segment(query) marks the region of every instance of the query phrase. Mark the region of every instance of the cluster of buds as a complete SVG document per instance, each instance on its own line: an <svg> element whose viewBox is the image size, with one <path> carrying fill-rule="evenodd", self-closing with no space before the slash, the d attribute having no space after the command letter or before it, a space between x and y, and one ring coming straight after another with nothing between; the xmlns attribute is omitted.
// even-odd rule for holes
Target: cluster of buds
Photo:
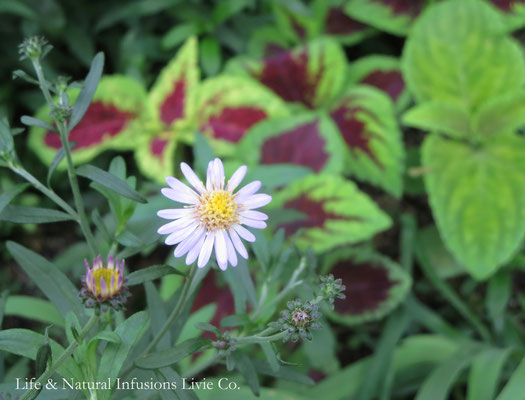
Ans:
<svg viewBox="0 0 525 400"><path fill-rule="evenodd" d="M312 340L311 329L319 329L321 326L318 320L321 316L318 305L308 301L304 303L299 299L287 303L287 310L281 311L281 316L277 322L273 322L268 325L271 327L287 333L285 334L284 341L292 340L295 343L299 338L303 340Z"/></svg>
<svg viewBox="0 0 525 400"><path fill-rule="evenodd" d="M212 346L217 349L220 356L228 356L232 352L236 350L237 343L234 338L232 338L229 331L226 331L216 338L218 339L212 343Z"/></svg>
<svg viewBox="0 0 525 400"><path fill-rule="evenodd" d="M43 37L33 36L35 37L26 38L19 46L20 61L28 58L33 61L43 57L52 49L52 46L48 44L47 40Z"/></svg>
<svg viewBox="0 0 525 400"><path fill-rule="evenodd" d="M320 287L320 296L329 303L329 306L333 311L334 307L334 299L345 299L346 297L344 293L346 286L342 284L342 279L334 279L334 275L330 274L329 275L320 277L321 282Z"/></svg>
<svg viewBox="0 0 525 400"><path fill-rule="evenodd" d="M124 259L120 263L109 255L106 266L103 265L102 258L100 255L93 260L93 268L90 267L86 259L85 261L86 269L86 274L83 278L82 283L83 287L80 292L80 297L86 307L90 308L95 307L99 307L104 311L110 308L118 310L124 309L124 305L127 299L130 294L124 284Z"/></svg>

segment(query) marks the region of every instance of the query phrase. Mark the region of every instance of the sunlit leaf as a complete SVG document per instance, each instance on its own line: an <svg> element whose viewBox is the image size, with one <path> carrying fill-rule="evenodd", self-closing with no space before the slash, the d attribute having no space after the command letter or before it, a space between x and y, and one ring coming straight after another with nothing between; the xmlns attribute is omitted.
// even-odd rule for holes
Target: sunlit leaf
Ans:
<svg viewBox="0 0 525 400"><path fill-rule="evenodd" d="M158 182L165 183L165 176L174 176L176 162L175 157L175 153L177 146L177 139L169 136L165 138L161 136L146 136L140 139L135 151L135 159L139 168L144 175Z"/></svg>

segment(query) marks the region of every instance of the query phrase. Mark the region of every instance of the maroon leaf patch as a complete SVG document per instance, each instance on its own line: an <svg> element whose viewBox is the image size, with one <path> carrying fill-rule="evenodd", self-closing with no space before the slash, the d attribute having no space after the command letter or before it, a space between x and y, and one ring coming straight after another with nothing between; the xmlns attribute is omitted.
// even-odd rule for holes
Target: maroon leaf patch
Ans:
<svg viewBox="0 0 525 400"><path fill-rule="evenodd" d="M267 117L267 115L265 111L255 107L243 106L239 107L227 107L222 110L220 114L211 116L206 124L201 127L201 131L211 130L214 138L226 140L234 143L238 142L253 125Z"/></svg>
<svg viewBox="0 0 525 400"><path fill-rule="evenodd" d="M173 89L172 93L167 96L161 106L160 111L160 118L164 124L169 125L176 120L184 117L184 104L186 88L184 76L180 80L173 82Z"/></svg>
<svg viewBox="0 0 525 400"><path fill-rule="evenodd" d="M321 171L330 156L324 150L326 140L320 135L319 128L319 121L315 120L306 124L298 126L291 130L283 133L278 136L270 137L264 141L261 150L261 158L260 163L265 164L290 163L310 167L316 172Z"/></svg>
<svg viewBox="0 0 525 400"><path fill-rule="evenodd" d="M521 4L525 3L525 0L491 0L494 5L499 8L506 12L511 12L512 8L514 4Z"/></svg>
<svg viewBox="0 0 525 400"><path fill-rule="evenodd" d="M105 104L99 101L91 104L82 119L69 134L69 141L75 141L77 144L72 151L77 151L80 149L95 146L103 142L107 136L114 137L124 130L128 122L136 117L136 114L120 110L112 104ZM59 135L52 131L47 131L44 140L45 144L52 148L58 149L62 146Z"/></svg>
<svg viewBox="0 0 525 400"><path fill-rule="evenodd" d="M367 28L366 25L350 17L344 12L342 8L338 7L330 8L326 16L325 23L325 29L326 33L334 35L346 35L358 32L363 30Z"/></svg>
<svg viewBox="0 0 525 400"><path fill-rule="evenodd" d="M150 148L150 151L152 155L159 158L161 160L168 141L163 139L157 138L153 138L149 144Z"/></svg>
<svg viewBox="0 0 525 400"><path fill-rule="evenodd" d="M361 83L376 87L386 93L395 101L399 98L405 87L405 84L401 73L397 70L376 70L371 72L363 78L361 79Z"/></svg>

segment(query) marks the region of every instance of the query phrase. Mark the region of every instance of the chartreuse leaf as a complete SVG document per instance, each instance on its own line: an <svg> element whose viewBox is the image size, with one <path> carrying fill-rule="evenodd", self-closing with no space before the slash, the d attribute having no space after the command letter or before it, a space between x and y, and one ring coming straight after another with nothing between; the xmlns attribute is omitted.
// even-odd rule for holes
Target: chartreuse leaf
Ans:
<svg viewBox="0 0 525 400"><path fill-rule="evenodd" d="M475 132L482 136L488 136L503 133L510 133L514 132L525 125L525 91L521 90L517 90L490 99L480 107L478 111L474 116L473 123Z"/></svg>
<svg viewBox="0 0 525 400"><path fill-rule="evenodd" d="M178 344L171 349L156 353L150 355L136 360L135 365L140 368L145 369L157 369L169 366L178 362L190 355L194 353L210 346L212 340L200 337L186 340Z"/></svg>
<svg viewBox="0 0 525 400"><path fill-rule="evenodd" d="M467 400L494 400L500 379L500 376L505 362L510 354L510 349L504 349L488 348L479 353L473 360L468 380Z"/></svg>
<svg viewBox="0 0 525 400"><path fill-rule="evenodd" d="M280 164L293 164L307 167L316 172L342 173L345 153L343 142L337 128L330 118L325 115L316 113L302 113L298 115L279 118L273 118L262 122L253 127L241 141L237 150L238 158L250 166Z"/></svg>
<svg viewBox="0 0 525 400"><path fill-rule="evenodd" d="M433 134L425 139L422 152L423 165L430 171L424 177L432 210L442 237L446 245L474 278L485 279L511 258L517 250L525 235L525 139L514 135L496 136L482 146L475 147L462 142L448 140Z"/></svg>
<svg viewBox="0 0 525 400"><path fill-rule="evenodd" d="M32 331L24 329L9 329L0 331L0 350L11 353L34 360L35 360L39 349L45 342L45 336ZM82 372L72 357L68 357L57 370L60 375L67 379L73 379L76 381L82 381ZM58 359L65 349L53 340L49 340L52 352L53 361Z"/></svg>
<svg viewBox="0 0 525 400"><path fill-rule="evenodd" d="M54 265L41 256L30 250L14 242L8 241L7 248L13 257L31 279L42 291L46 296L56 307L64 317L71 310L80 318L85 314L84 308L78 297L78 290L64 274Z"/></svg>
<svg viewBox="0 0 525 400"><path fill-rule="evenodd" d="M412 282L411 277L397 264L385 257L375 254L348 248L333 251L326 256L323 273L332 273L335 278L342 279L346 289L346 299L334 301L335 311L326 310L327 317L347 325L354 325L382 318L400 304L408 292Z"/></svg>
<svg viewBox="0 0 525 400"><path fill-rule="evenodd" d="M69 134L68 141L77 143L72 150L72 157L75 164L87 162L100 153L108 149L130 149L136 147L135 133L142 133L142 129L138 129L139 120L146 94L143 86L133 78L118 75L102 76L92 101L82 119ZM57 133L40 126L32 126L29 132L29 146L46 165L51 165L55 159L56 154L62 147L61 141ZM52 120L49 114L49 106L45 106L36 113L35 117L51 125ZM79 97L80 88L72 88L66 92L72 102ZM66 163L59 163L56 167L60 170L66 169Z"/></svg>
<svg viewBox="0 0 525 400"><path fill-rule="evenodd" d="M509 380L501 392L495 400L521 400L525 399L525 357L520 363L513 373Z"/></svg>
<svg viewBox="0 0 525 400"><path fill-rule="evenodd" d="M105 381L110 380L112 388L114 386L115 380L127 357L131 350L138 342L149 327L149 318L146 312L142 311L134 314L116 327L115 332L121 339L120 343L109 342L106 347L100 360L100 364L97 377L98 381ZM111 391L108 390L99 392L99 399L104 400L110 399Z"/></svg>
<svg viewBox="0 0 525 400"><path fill-rule="evenodd" d="M336 103L331 106L330 116L339 130L345 144L346 160L345 170L358 178L379 186L395 196L400 196L402 191L402 179L404 167L404 148L401 136L396 120L392 102L387 95L375 88L363 86L355 86L346 90Z"/></svg>
<svg viewBox="0 0 525 400"><path fill-rule="evenodd" d="M310 246L317 252L323 252L340 245L355 243L370 238L377 233L390 227L391 219L365 194L359 191L354 183L337 176L327 175L318 176L311 175L294 182L274 196L269 206L273 209L282 208L295 210L304 214L306 218L280 224L288 236L298 233L294 237L298 246L304 249Z"/></svg>
<svg viewBox="0 0 525 400"><path fill-rule="evenodd" d="M287 107L279 97L264 87L246 77L236 76L220 76L206 80L199 88L197 119L197 129L210 139L210 143L216 152L220 154L231 152L233 147L247 132L255 124L268 118L274 118L288 115Z"/></svg>
<svg viewBox="0 0 525 400"><path fill-rule="evenodd" d="M38 298L27 296L8 296L5 306L5 315L13 315L38 321L48 324L51 324L60 327L64 327L64 318L53 304L45 300Z"/></svg>
<svg viewBox="0 0 525 400"><path fill-rule="evenodd" d="M406 107L410 101L410 97L403 78L401 70L401 64L399 59L394 57L382 55L373 55L362 57L350 64L348 70L348 77L349 83L367 85L375 87L388 94L395 104L398 110Z"/></svg>
<svg viewBox="0 0 525 400"><path fill-rule="evenodd" d="M173 136L147 136L140 139L135 151L135 159L142 174L160 183L165 183L165 176L171 176L175 174L175 168L178 156L176 153L178 141L177 137Z"/></svg>
<svg viewBox="0 0 525 400"><path fill-rule="evenodd" d="M449 358L445 360L425 379L414 400L444 400L448 399L448 395L460 373L471 364L473 360L480 351L480 345L475 343L466 343Z"/></svg>
<svg viewBox="0 0 525 400"><path fill-rule="evenodd" d="M469 113L475 112L486 100L515 90L525 82L525 64L521 48L518 42L503 34L504 27L501 16L484 1L476 0L455 1L449 0L432 6L427 13L417 20L405 46L402 62L404 77L410 90L418 102L433 100L444 102L460 102Z"/></svg>
<svg viewBox="0 0 525 400"><path fill-rule="evenodd" d="M348 15L357 20L370 25L378 29L397 35L403 36L408 33L413 21L419 15L427 1L423 0L412 0L408 2L398 2L390 0L369 1L367 0L350 0L347 4L344 10Z"/></svg>
<svg viewBox="0 0 525 400"><path fill-rule="evenodd" d="M462 104L458 103L435 101L427 101L408 110L403 116L403 123L406 125L428 131L445 134L454 138L461 138L468 137L472 132L470 116L468 112Z"/></svg>

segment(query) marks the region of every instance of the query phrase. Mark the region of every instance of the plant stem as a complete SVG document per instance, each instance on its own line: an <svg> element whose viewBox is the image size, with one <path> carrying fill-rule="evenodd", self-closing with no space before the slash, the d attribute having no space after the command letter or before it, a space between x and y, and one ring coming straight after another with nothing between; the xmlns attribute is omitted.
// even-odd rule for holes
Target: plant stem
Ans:
<svg viewBox="0 0 525 400"><path fill-rule="evenodd" d="M35 384L38 383L42 385L45 381L49 379L52 375L73 353L78 346L80 344L75 340L68 346L60 356L53 364L50 368L49 368L36 380ZM98 315L94 312L93 314L87 323L79 334L79 338L83 339L87 334L96 324L98 320ZM32 400L39 394L40 390L34 389L34 388L25 392L19 400Z"/></svg>
<svg viewBox="0 0 525 400"><path fill-rule="evenodd" d="M68 139L68 132L67 127L64 121L57 121L57 124L61 141L63 146L66 158L68 175L73 194L75 205L79 218L79 223L93 255L96 255L96 246L94 237L89 226L89 223L85 211L82 195L79 188L78 182L71 155L71 151Z"/></svg>
<svg viewBox="0 0 525 400"><path fill-rule="evenodd" d="M260 336L258 335L250 336L235 338L237 344L243 344L262 343L274 341L279 340L285 337L287 333L283 331L270 336Z"/></svg>
<svg viewBox="0 0 525 400"><path fill-rule="evenodd" d="M41 90L44 95L46 101L51 109L54 104L53 100L50 93L45 80L42 67L39 61L40 60L36 60L32 61L33 66L36 72L39 84Z"/></svg>
<svg viewBox="0 0 525 400"><path fill-rule="evenodd" d="M12 167L12 171L21 176L29 182L38 190L49 198L53 201L60 207L74 218L76 222L80 222L79 218L78 213L61 198L52 190L44 185L36 178L26 170L21 167Z"/></svg>

